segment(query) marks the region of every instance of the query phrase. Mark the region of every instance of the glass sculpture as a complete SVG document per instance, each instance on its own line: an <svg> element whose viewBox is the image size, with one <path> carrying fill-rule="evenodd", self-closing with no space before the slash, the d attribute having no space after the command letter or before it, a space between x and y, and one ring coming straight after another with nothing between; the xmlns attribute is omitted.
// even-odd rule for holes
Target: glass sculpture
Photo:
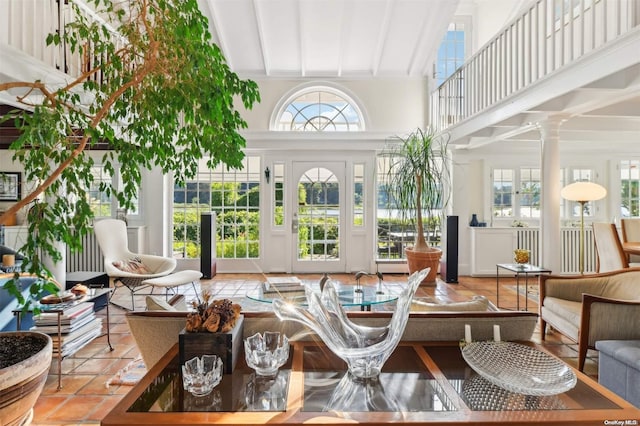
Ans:
<svg viewBox="0 0 640 426"><path fill-rule="evenodd" d="M407 286L398 297L395 310L388 325L381 327L373 327L356 324L349 319L340 303L333 281L328 281L321 292L314 291L308 285L306 288L307 308L279 299L273 300L273 307L276 314L281 320L290 320L300 322L314 331L322 340L330 350L347 363L349 373L358 378L370 378L379 376L382 367L396 347L402 336L408 320L411 301L416 290L429 271L428 268L410 275Z"/></svg>

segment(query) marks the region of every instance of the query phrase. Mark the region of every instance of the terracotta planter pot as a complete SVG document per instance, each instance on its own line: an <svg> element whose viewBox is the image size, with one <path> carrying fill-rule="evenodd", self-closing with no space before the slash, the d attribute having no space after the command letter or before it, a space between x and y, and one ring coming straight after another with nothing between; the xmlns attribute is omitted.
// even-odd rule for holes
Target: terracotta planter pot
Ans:
<svg viewBox="0 0 640 426"><path fill-rule="evenodd" d="M432 268L427 276L420 284L435 284L439 267L440 259L442 256L442 250L435 248L430 248L430 251L424 252L417 252L410 248L406 248L405 253L407 260L409 271L410 274L428 267Z"/></svg>
<svg viewBox="0 0 640 426"><path fill-rule="evenodd" d="M31 423L32 410L44 386L51 363L52 355L52 340L50 336L39 332L20 331L16 332L0 332L1 339L7 336L19 338L25 336L33 336L42 343L42 348L31 356L13 365L0 369L0 425L12 426L17 425L27 425Z"/></svg>

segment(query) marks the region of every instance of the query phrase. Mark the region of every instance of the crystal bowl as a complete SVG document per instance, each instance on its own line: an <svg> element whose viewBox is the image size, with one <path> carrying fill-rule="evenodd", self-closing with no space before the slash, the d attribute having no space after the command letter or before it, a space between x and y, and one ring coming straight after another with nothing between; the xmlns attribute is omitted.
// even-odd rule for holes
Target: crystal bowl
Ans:
<svg viewBox="0 0 640 426"><path fill-rule="evenodd" d="M256 375L263 376L273 376L277 374L278 370L289 358L289 342L287 336L278 332L267 332L262 333L257 333L245 339L244 343L245 353L245 358L248 366L256 371Z"/></svg>
<svg viewBox="0 0 640 426"><path fill-rule="evenodd" d="M222 378L222 368L223 364L221 359L215 355L204 355L201 357L195 357L189 360L182 366L183 380L183 388L195 396L206 396L219 384Z"/></svg>

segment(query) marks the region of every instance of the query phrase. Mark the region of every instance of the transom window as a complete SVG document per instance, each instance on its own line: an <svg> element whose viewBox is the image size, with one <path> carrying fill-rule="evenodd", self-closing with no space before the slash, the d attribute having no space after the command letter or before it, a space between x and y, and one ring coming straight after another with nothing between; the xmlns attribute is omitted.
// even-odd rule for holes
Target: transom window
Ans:
<svg viewBox="0 0 640 426"><path fill-rule="evenodd" d="M327 87L312 87L299 92L292 96L283 106L277 116L275 123L275 130L286 131L305 131L314 132L337 131L364 131L364 124L360 110L355 103L345 94L335 89Z"/></svg>

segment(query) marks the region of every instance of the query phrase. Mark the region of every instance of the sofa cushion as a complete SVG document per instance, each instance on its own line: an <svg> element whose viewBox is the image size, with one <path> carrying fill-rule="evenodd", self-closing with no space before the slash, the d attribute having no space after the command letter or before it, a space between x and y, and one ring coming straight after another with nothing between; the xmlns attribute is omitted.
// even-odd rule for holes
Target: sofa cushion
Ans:
<svg viewBox="0 0 640 426"><path fill-rule="evenodd" d="M573 324L579 324L580 322L582 303L551 297L547 297L544 301L544 307L548 310L555 313L558 316Z"/></svg>
<svg viewBox="0 0 640 426"><path fill-rule="evenodd" d="M609 298L625 300L638 300L640 297L640 271L631 271L629 272L623 273L610 276L607 284L602 293L602 296Z"/></svg>
<svg viewBox="0 0 640 426"><path fill-rule="evenodd" d="M112 262L113 266L122 271L125 272L137 274L150 274L151 272L138 256L133 258L125 260L118 260Z"/></svg>
<svg viewBox="0 0 640 426"><path fill-rule="evenodd" d="M147 310L152 311L177 311L176 307L171 305L161 297L151 296L146 296L146 304Z"/></svg>

